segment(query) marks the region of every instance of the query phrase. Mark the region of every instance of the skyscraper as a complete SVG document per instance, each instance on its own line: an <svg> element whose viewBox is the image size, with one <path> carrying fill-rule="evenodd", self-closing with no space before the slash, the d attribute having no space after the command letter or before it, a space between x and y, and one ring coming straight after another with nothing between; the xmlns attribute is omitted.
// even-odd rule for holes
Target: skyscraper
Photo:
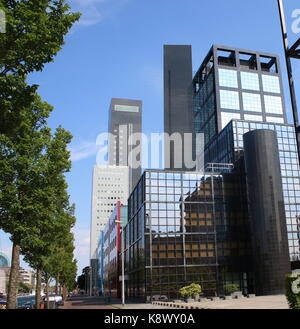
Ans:
<svg viewBox="0 0 300 329"><path fill-rule="evenodd" d="M123 204L127 204L127 200L129 195L129 169L125 166L96 166L95 164L93 172L93 181L92 204L91 232L90 253L90 259L97 259L97 248L99 240L99 234L104 228L109 218L115 207L116 203L120 200Z"/></svg>
<svg viewBox="0 0 300 329"><path fill-rule="evenodd" d="M101 263L99 265L98 249L100 236L100 232L103 231L114 209L117 202L120 201L124 204L127 204L129 193L129 168L126 166L99 166L95 165L93 172L92 208L90 232L90 255L91 277L91 284L89 288L91 294L97 294L99 290L99 267Z"/></svg>
<svg viewBox="0 0 300 329"><path fill-rule="evenodd" d="M261 122L278 123L287 123L279 57L273 54L214 45L211 49L200 67L193 80L194 92L194 128L195 132L203 132L205 136L205 145L209 142L233 119L238 119Z"/></svg>
<svg viewBox="0 0 300 329"><path fill-rule="evenodd" d="M164 48L164 132L170 135L179 133L183 141L184 134L193 132L192 117L192 60L191 45L165 45ZM183 166L179 169L176 165L175 155L178 154L178 148L177 151L173 144L169 148L166 138L165 140L165 168L173 170L186 170L191 168L185 168L183 158L182 161ZM182 157L184 153L184 145L181 155Z"/></svg>
<svg viewBox="0 0 300 329"><path fill-rule="evenodd" d="M142 130L142 101L136 100L113 98L111 102L109 114L109 122L108 131L114 138L109 140L109 165L122 166L129 166L129 190L131 191L138 181L141 174L141 165L139 164L132 166L135 158L141 162L141 144L139 144L132 146L130 139L133 134L141 134Z"/></svg>
<svg viewBox="0 0 300 329"><path fill-rule="evenodd" d="M279 58L277 55L249 50L220 46L213 46L203 62L193 80L194 93L193 97L194 115L194 132L203 132L205 137L205 163L236 163L241 160L244 166L244 144L243 135L250 131L264 129L276 131L280 162L282 188L284 196L283 200L287 227L290 258L293 264L300 260L300 228L299 224L300 212L300 175L295 132L293 125L287 124L285 105Z"/></svg>

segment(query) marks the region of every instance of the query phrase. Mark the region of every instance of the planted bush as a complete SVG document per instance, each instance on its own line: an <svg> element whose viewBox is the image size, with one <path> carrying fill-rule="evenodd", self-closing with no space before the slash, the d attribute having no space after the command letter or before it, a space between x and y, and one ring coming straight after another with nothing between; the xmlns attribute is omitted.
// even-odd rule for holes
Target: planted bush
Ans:
<svg viewBox="0 0 300 329"><path fill-rule="evenodd" d="M289 306L292 309L300 309L300 273L296 274L288 275L286 279L286 295Z"/></svg>
<svg viewBox="0 0 300 329"><path fill-rule="evenodd" d="M190 297L194 298L199 295L202 291L201 285L193 283L188 286L182 287L179 291L180 295L184 298Z"/></svg>
<svg viewBox="0 0 300 329"><path fill-rule="evenodd" d="M239 285L237 284L226 284L224 287L224 292L226 295L230 295L235 292L239 291Z"/></svg>

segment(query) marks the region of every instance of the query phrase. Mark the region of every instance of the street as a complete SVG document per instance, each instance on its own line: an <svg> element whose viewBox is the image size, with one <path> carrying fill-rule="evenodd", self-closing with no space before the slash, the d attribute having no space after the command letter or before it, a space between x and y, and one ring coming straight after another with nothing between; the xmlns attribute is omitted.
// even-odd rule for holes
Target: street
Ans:
<svg viewBox="0 0 300 329"><path fill-rule="evenodd" d="M116 308L106 304L103 297L99 297L81 296L75 296L70 298L66 301L65 302L64 306L59 308L60 309L116 309Z"/></svg>

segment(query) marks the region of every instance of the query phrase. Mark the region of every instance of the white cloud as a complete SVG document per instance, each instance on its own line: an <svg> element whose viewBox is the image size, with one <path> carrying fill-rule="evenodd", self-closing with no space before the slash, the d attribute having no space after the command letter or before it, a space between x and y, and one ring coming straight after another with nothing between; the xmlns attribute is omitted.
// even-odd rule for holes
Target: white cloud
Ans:
<svg viewBox="0 0 300 329"><path fill-rule="evenodd" d="M88 158L93 157L91 156L96 156L99 147L97 147L96 142L90 141L80 141L77 145L73 146L70 147L71 156L71 160L75 162Z"/></svg>
<svg viewBox="0 0 300 329"><path fill-rule="evenodd" d="M84 26L88 26L95 25L101 22L105 18L114 13L118 7L128 0L69 0L69 4L71 5L72 11L79 11L82 15L77 25Z"/></svg>

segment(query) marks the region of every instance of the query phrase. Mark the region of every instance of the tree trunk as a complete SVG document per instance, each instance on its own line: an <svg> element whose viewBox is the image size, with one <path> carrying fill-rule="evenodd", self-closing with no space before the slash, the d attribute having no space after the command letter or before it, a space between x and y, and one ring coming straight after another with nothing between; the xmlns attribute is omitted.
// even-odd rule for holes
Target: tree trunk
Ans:
<svg viewBox="0 0 300 329"><path fill-rule="evenodd" d="M58 296L59 292L59 275L57 275L56 280L55 290L55 294L57 294Z"/></svg>
<svg viewBox="0 0 300 329"><path fill-rule="evenodd" d="M8 293L7 300L7 308L10 309L16 309L17 305L17 297L18 287L19 267L20 246L13 243L12 254L12 258L10 274L9 279Z"/></svg>
<svg viewBox="0 0 300 329"><path fill-rule="evenodd" d="M42 271L38 270L36 272L36 292L35 299L36 305L36 309L40 309L41 290L41 278L42 280L41 276L41 272Z"/></svg>
<svg viewBox="0 0 300 329"><path fill-rule="evenodd" d="M46 288L46 302L47 300L46 308L48 309L50 308L49 297L49 279L47 274L45 274Z"/></svg>
<svg viewBox="0 0 300 329"><path fill-rule="evenodd" d="M67 298L67 294L68 294L66 285L64 285L63 288L62 297L64 302Z"/></svg>

